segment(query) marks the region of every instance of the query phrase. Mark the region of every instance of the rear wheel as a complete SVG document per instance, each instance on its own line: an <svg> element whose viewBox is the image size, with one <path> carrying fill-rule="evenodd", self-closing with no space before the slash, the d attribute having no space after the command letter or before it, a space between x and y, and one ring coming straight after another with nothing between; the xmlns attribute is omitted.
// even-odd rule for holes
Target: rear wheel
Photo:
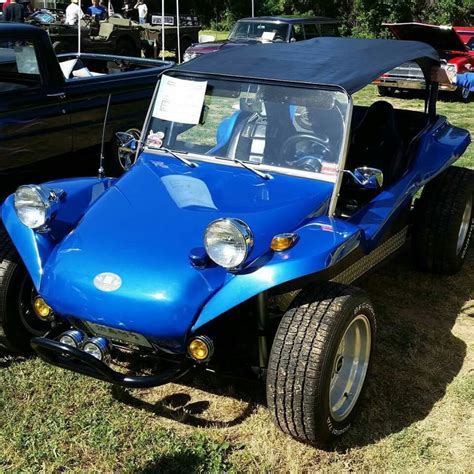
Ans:
<svg viewBox="0 0 474 474"><path fill-rule="evenodd" d="M465 260L473 229L474 185L474 173L469 169L457 167L451 167L426 185L420 198L415 204L413 239L414 258L418 267L423 270L441 274L454 274L460 270Z"/></svg>
<svg viewBox="0 0 474 474"><path fill-rule="evenodd" d="M139 57L141 53L141 51L137 48L133 42L127 39L121 39L117 41L116 50L116 54L120 56L135 57Z"/></svg>
<svg viewBox="0 0 474 474"><path fill-rule="evenodd" d="M379 95L383 97L392 97L395 95L395 91L393 88L389 87L377 86L378 92Z"/></svg>
<svg viewBox="0 0 474 474"><path fill-rule="evenodd" d="M369 300L361 290L343 285L329 283L316 290L303 290L283 317L276 334L271 352L267 376L267 402L276 423L282 430L300 441L312 444L324 444L341 435L349 429L355 414L365 383L375 336L376 325L374 310Z"/></svg>
<svg viewBox="0 0 474 474"><path fill-rule="evenodd" d="M32 337L44 335L50 328L50 324L39 319L33 309L33 301L37 294L34 288L32 281L5 230L0 226L0 321L2 325L8 347L16 353L26 355L32 352L30 341Z"/></svg>

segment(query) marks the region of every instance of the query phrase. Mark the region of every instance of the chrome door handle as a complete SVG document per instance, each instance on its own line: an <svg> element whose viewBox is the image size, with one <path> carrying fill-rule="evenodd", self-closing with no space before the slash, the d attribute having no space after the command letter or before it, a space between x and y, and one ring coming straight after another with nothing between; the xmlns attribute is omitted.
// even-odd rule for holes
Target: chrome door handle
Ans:
<svg viewBox="0 0 474 474"><path fill-rule="evenodd" d="M47 97L52 98L57 98L64 99L66 96L64 92L58 92L60 93L55 93L47 94Z"/></svg>

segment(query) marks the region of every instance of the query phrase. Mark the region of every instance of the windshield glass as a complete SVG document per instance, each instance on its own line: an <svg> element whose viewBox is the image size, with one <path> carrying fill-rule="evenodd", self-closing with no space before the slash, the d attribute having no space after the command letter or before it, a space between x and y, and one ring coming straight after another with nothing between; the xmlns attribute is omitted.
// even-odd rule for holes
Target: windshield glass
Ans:
<svg viewBox="0 0 474 474"><path fill-rule="evenodd" d="M188 154L188 159L223 162L239 160L249 164L256 169L308 176L327 181L335 181L342 146L346 130L349 100L347 95L341 91L262 84L233 80L204 80L200 78L180 78L163 75L152 109L152 116L144 137L144 146L150 150L168 149Z"/></svg>
<svg viewBox="0 0 474 474"><path fill-rule="evenodd" d="M229 36L229 40L237 40L248 39L268 41L287 41L288 24L279 24L270 22L238 21Z"/></svg>

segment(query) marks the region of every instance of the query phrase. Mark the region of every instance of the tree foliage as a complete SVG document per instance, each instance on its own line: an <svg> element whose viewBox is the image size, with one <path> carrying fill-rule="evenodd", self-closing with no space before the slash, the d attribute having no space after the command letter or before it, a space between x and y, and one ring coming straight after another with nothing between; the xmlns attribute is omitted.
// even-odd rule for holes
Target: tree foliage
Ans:
<svg viewBox="0 0 474 474"><path fill-rule="evenodd" d="M336 18L341 21L341 34L365 37L378 37L387 35L386 29L382 26L382 22L395 22L418 21L436 24L471 25L474 20L474 0L255 0L255 15L322 15ZM229 29L237 19L251 15L251 0L181 0L181 11L198 14L205 25L217 29ZM175 10L170 1L170 11Z"/></svg>

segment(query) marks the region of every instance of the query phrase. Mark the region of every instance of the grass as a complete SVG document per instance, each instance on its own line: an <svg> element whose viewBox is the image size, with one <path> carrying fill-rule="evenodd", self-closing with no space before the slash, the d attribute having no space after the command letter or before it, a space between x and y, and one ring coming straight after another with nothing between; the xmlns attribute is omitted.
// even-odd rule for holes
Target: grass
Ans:
<svg viewBox="0 0 474 474"><path fill-rule="evenodd" d="M55 472L62 471L85 472L231 472L254 471L310 472L314 471L471 472L474 442L474 254L472 250L461 274L445 278L424 274L413 270L409 256L397 259L362 283L376 305L379 331L371 375L354 428L330 450L322 450L302 445L282 434L272 423L265 406L264 389L257 383L243 383L197 374L178 383L147 390L125 390L47 365L36 359L13 358L0 348L0 472ZM474 106L440 101L439 111L449 117L453 124L473 129ZM377 98L375 88L369 87L356 96L357 103L367 103ZM416 109L423 107L420 100L393 99L394 103ZM465 166L474 167L473 152L471 148L461 161Z"/></svg>

